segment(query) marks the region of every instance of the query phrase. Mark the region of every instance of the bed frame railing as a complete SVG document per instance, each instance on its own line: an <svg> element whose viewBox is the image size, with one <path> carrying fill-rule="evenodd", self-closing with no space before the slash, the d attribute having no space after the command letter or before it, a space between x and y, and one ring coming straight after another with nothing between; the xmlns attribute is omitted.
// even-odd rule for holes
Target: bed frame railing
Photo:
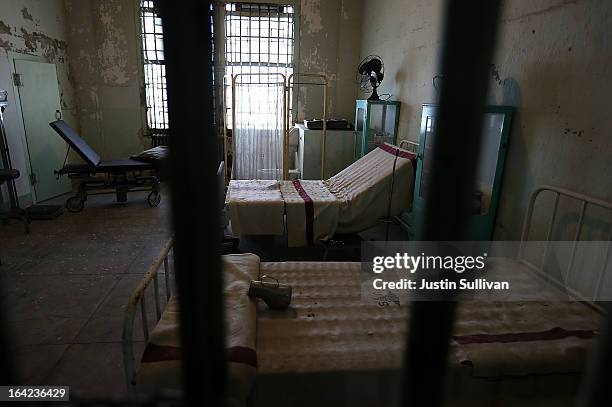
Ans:
<svg viewBox="0 0 612 407"><path fill-rule="evenodd" d="M126 382L128 390L132 389L136 383L135 381L136 377L133 333L134 335L134 325L138 306L140 303L140 313L142 324L143 334L145 342L149 340L149 331L146 297L146 290L152 283L155 309L155 322L157 323L160 319L165 306L173 294L173 281L170 277L170 271L169 256L174 244L174 238L171 238L166 244L157 258L147 271L143 279L138 286L133 292L127 305L124 316L122 338L122 349ZM163 265L164 272L165 292L160 296L159 277L159 271Z"/></svg>
<svg viewBox="0 0 612 407"><path fill-rule="evenodd" d="M576 252L584 224L586 211L589 206L593 206L605 209L612 214L612 203L562 188L548 185L542 185L531 194L526 215L523 226L518 258L548 280L556 284L575 298L591 303L599 298L605 271L610 260L610 253L612 245L612 224L606 240L606 246L603 263L597 274L597 280L594 293L590 299L568 286L571 278L571 274L574 267ZM580 205L579 216L569 255L569 260L563 277L563 281L559 281L546 274L544 270L549 251L555 225L559 204L561 197L569 198L578 201ZM541 259L541 264L537 265L525 258L525 244L528 240L532 224L533 214L537 199L544 192L552 192L554 196L553 210L547 228L545 243Z"/></svg>
<svg viewBox="0 0 612 407"><path fill-rule="evenodd" d="M404 139L399 142L399 147L407 150L412 152L416 154L418 153L419 143L417 142L412 141Z"/></svg>

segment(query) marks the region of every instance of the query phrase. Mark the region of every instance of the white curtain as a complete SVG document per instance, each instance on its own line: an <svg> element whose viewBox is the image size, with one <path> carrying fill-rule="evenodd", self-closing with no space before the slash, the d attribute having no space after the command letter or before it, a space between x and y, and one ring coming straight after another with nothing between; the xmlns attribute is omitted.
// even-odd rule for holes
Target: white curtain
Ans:
<svg viewBox="0 0 612 407"><path fill-rule="evenodd" d="M235 145L235 170L234 179L282 179L283 159L283 122L284 84L274 78L264 84L251 84L246 82L251 81L255 82L259 80L248 76L241 77L236 84L236 120L234 129Z"/></svg>

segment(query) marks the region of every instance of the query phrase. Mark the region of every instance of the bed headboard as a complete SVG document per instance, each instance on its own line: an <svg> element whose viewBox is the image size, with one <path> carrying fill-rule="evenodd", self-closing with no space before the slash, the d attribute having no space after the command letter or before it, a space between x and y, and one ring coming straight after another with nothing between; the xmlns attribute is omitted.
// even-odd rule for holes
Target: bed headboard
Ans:
<svg viewBox="0 0 612 407"><path fill-rule="evenodd" d="M417 142L412 141L403 139L399 143L399 147L414 153L416 154L418 153L419 143Z"/></svg>
<svg viewBox="0 0 612 407"><path fill-rule="evenodd" d="M585 220L585 215L589 207L599 207L612 216L612 203L559 187L547 185L541 185L531 194L523 226L518 258L534 269L538 269L542 274L553 236L560 200L565 197L578 202L579 206L578 219L573 239L568 242L570 248L568 261L564 268L563 281L557 282L571 295L579 299L589 302L599 299L606 269L610 261L610 254L612 247L612 222L609 226L609 231L605 240L602 266L595 272L596 284L590 299L584 293L580 293L568 286L573 279L573 273L575 266L576 254L581 237ZM537 199L543 192L550 192L554 195L553 207L548 224L542 257L542 264L537 265L525 258L525 247L532 227L533 215Z"/></svg>

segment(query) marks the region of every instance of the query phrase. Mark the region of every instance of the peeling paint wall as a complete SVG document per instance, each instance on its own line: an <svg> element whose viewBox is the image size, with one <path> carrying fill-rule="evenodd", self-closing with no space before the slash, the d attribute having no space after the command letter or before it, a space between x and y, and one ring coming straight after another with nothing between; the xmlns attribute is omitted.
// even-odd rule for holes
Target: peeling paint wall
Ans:
<svg viewBox="0 0 612 407"><path fill-rule="evenodd" d="M83 136L103 158L125 157L136 153L149 146L149 141L143 137L145 126L141 94L143 90L143 81L140 51L139 10L139 0L65 0L68 25L70 67L74 75L76 96L78 101L78 113Z"/></svg>
<svg viewBox="0 0 612 407"><path fill-rule="evenodd" d="M489 103L511 105L517 108L512 130L495 233L495 238L511 240L520 238L520 222L525 214L528 196L536 186L544 183L561 186L610 201L612 197L612 115L609 108L612 98L612 2L605 0L539 0L535 1L507 0L504 4L497 51L491 70L491 86ZM399 137L414 140L418 139L422 103L436 101L436 95L432 85L432 77L437 74L437 58L440 46L442 2L425 0L384 0L376 2L365 2L361 54L378 53L385 61L386 77L379 91L391 93L394 99L402 101Z"/></svg>
<svg viewBox="0 0 612 407"><path fill-rule="evenodd" d="M359 58L361 38L361 25L362 13L361 0L301 0L300 7L299 60L297 71L303 73L312 73L325 74L329 80L328 111L328 117L345 118L351 121L354 116L355 102L357 96L356 73ZM322 90L311 87L301 87L298 91L298 122L306 117L322 117Z"/></svg>
<svg viewBox="0 0 612 407"><path fill-rule="evenodd" d="M25 136L19 106L16 106L14 90L11 75L14 70L11 53L27 54L42 58L48 62L56 64L60 91L61 103L64 119L74 125L78 125L76 105L74 94L73 79L69 66L67 53L68 49L68 38L66 30L66 17L63 0L24 0L20 1L0 1L0 88L5 89L9 92L10 105L5 112L5 118L9 145L13 166L19 170L22 175L16 182L18 195L27 197L31 192L27 176L27 151L24 144Z"/></svg>

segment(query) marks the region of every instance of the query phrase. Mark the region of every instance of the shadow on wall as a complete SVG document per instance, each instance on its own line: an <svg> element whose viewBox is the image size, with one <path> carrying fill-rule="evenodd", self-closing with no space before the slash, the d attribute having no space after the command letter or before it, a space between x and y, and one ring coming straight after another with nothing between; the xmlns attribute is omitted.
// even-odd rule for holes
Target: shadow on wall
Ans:
<svg viewBox="0 0 612 407"><path fill-rule="evenodd" d="M494 235L494 240L520 240L521 229L517 227L517 220L525 216L528 196L534 188L533 179L534 174L530 172L528 161L528 150L523 132L522 92L519 84L514 78L507 78L502 81L493 66L492 68L493 78L497 84L502 86L502 94L500 104L515 107L512 122L511 133L508 140L509 146L501 187L499 208ZM507 193L512 190L512 194Z"/></svg>
<svg viewBox="0 0 612 407"><path fill-rule="evenodd" d="M415 72L413 48L408 48L405 52L399 68L393 78L392 87L387 87L390 100L401 100L404 94L406 84L411 83L415 80L413 73ZM416 133L417 139L410 139L410 120L416 112L414 112L414 107L409 103L402 103L400 109L400 113L398 133L398 142L404 139L418 142L418 130ZM420 129L420 121L413 124Z"/></svg>

